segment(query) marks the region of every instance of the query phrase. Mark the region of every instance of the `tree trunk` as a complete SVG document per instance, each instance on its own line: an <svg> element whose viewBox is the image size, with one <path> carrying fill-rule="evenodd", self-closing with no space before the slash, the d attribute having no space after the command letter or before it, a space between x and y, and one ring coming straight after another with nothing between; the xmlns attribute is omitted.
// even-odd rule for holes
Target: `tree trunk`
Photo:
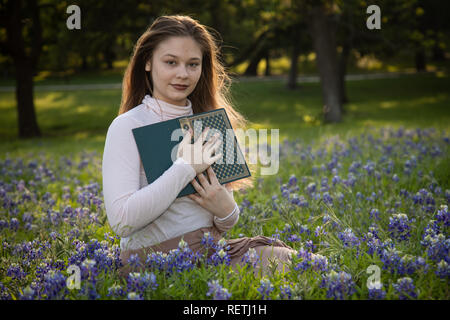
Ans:
<svg viewBox="0 0 450 320"><path fill-rule="evenodd" d="M27 3L31 18L28 18L25 13L25 8L22 1L16 0L6 3L9 14L6 26L7 43L9 48L9 52L14 62L15 67L16 89L17 112L18 116L19 138L25 138L36 137L41 135L37 122L33 98L33 78L42 48L42 31L39 14L39 8L36 1L30 1ZM23 21L29 19L33 24L33 34L30 41L31 45L26 46L27 42L23 30Z"/></svg>
<svg viewBox="0 0 450 320"><path fill-rule="evenodd" d="M418 48L415 53L415 63L416 71L418 72L422 72L426 70L426 61L425 52L423 48Z"/></svg>
<svg viewBox="0 0 450 320"><path fill-rule="evenodd" d="M269 76L271 75L270 64L270 50L267 50L265 58L266 61L265 76Z"/></svg>
<svg viewBox="0 0 450 320"><path fill-rule="evenodd" d="M340 86L339 84L340 90L341 111L344 115L345 109L343 105L348 102L348 98L346 90L346 82L345 80L346 72L350 50L350 46L347 42L345 43L344 43L342 52L339 58L339 78Z"/></svg>
<svg viewBox="0 0 450 320"><path fill-rule="evenodd" d="M433 49L432 60L435 62L440 62L445 60L445 53L443 49L437 44L433 47Z"/></svg>
<svg viewBox="0 0 450 320"><path fill-rule="evenodd" d="M18 118L19 137L22 138L39 137L41 134L36 118L33 95L33 73L30 62L25 59L15 58L16 82L16 94Z"/></svg>
<svg viewBox="0 0 450 320"><path fill-rule="evenodd" d="M291 61L289 73L288 82L287 86L288 88L293 90L297 88L297 76L298 62L298 58L300 53L300 49L299 42L295 39L294 39L291 57Z"/></svg>
<svg viewBox="0 0 450 320"><path fill-rule="evenodd" d="M341 122L341 99L339 83L339 70L337 58L336 45L334 27L331 20L322 7L312 7L311 14L309 23L314 46L316 53L316 61L320 75L324 106L324 118L325 122Z"/></svg>
<svg viewBox="0 0 450 320"><path fill-rule="evenodd" d="M248 66L245 71L244 75L249 76L257 76L257 68L260 61L264 58L265 54L265 50L261 49L260 51L256 52L256 54L252 57L250 62Z"/></svg>

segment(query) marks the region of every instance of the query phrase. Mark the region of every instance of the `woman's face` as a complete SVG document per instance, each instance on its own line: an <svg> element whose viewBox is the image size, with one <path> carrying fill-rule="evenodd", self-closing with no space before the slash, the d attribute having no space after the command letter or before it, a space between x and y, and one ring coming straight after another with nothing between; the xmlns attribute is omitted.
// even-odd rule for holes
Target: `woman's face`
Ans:
<svg viewBox="0 0 450 320"><path fill-rule="evenodd" d="M153 83L153 97L174 105L185 106L187 105L186 97L193 92L201 75L202 67L202 53L198 44L190 37L170 37L158 45L154 51L152 59L146 65L145 70L150 71ZM178 90L174 85L183 85L187 87Z"/></svg>

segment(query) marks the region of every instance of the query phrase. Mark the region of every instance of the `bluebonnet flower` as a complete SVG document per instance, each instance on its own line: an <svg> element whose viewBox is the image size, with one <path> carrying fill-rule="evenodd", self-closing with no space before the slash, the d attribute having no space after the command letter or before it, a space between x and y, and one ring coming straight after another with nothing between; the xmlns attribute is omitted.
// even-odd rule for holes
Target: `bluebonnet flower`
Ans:
<svg viewBox="0 0 450 320"><path fill-rule="evenodd" d="M263 300L267 299L270 299L270 295L274 289L274 287L271 283L270 280L264 277L264 278L260 280L260 285L257 290L261 295L261 299Z"/></svg>
<svg viewBox="0 0 450 320"><path fill-rule="evenodd" d="M220 264L223 264L230 265L231 259L229 255L224 249L220 249L219 251L214 253L210 258L209 263L210 263L216 266Z"/></svg>
<svg viewBox="0 0 450 320"><path fill-rule="evenodd" d="M416 272L420 271L420 274L424 274L428 271L429 267L426 263L424 258L420 257L416 257L409 255L405 255L400 259L398 267L398 273L399 275L403 275L407 274L410 275Z"/></svg>
<svg viewBox="0 0 450 320"><path fill-rule="evenodd" d="M131 254L127 262L129 263L130 267L134 268L135 270L141 267L142 265L138 254Z"/></svg>
<svg viewBox="0 0 450 320"><path fill-rule="evenodd" d="M96 262L95 260L86 258L81 264L80 268L81 270L81 279L84 280L88 279L91 281L95 282L98 274L98 269L96 266Z"/></svg>
<svg viewBox="0 0 450 320"><path fill-rule="evenodd" d="M368 289L369 293L368 294L368 299L373 300L381 300L385 298L386 297L386 293L383 287L378 288L374 287Z"/></svg>
<svg viewBox="0 0 450 320"><path fill-rule="evenodd" d="M4 284L0 281L0 300L10 300L12 299L11 295L8 291Z"/></svg>
<svg viewBox="0 0 450 320"><path fill-rule="evenodd" d="M59 271L51 270L44 275L44 279L42 287L42 291L41 295L49 299L60 299L64 297L67 293L66 281L66 277Z"/></svg>
<svg viewBox="0 0 450 320"><path fill-rule="evenodd" d="M364 198L361 192L358 191L356 194L356 199L359 200Z"/></svg>
<svg viewBox="0 0 450 320"><path fill-rule="evenodd" d="M301 225L300 228L300 234L305 233L308 235L312 234L311 233L311 230L310 232L308 225Z"/></svg>
<svg viewBox="0 0 450 320"><path fill-rule="evenodd" d="M380 257L380 258L383 263L383 269L388 270L392 273L396 273L399 275L410 275L415 272L426 273L430 267L426 263L425 259L421 257L416 257L409 255L402 256L399 250L388 248L390 249L384 249Z"/></svg>
<svg viewBox="0 0 450 320"><path fill-rule="evenodd" d="M302 272L311 269L315 271L319 271L323 272L328 270L328 262L327 258L319 254L315 254L302 248L297 251L297 255L293 257L295 262L294 263L294 270L302 270Z"/></svg>
<svg viewBox="0 0 450 320"><path fill-rule="evenodd" d="M195 266L200 260L202 256L200 252L194 253L192 251L184 240L180 240L179 244L177 249L173 249L167 253L156 252L151 253L147 255L146 266L150 268L154 268L160 270L164 270L167 274L171 274L174 272L181 272L184 270L192 270Z"/></svg>
<svg viewBox="0 0 450 320"><path fill-rule="evenodd" d="M142 295L135 292L129 292L127 296L127 299L130 300L143 300L143 296Z"/></svg>
<svg viewBox="0 0 450 320"><path fill-rule="evenodd" d="M20 280L26 277L27 273L23 271L22 267L18 264L17 263L13 263L8 267L7 272L7 276L8 276L15 280Z"/></svg>
<svg viewBox="0 0 450 320"><path fill-rule="evenodd" d="M310 194L314 193L316 190L316 184L313 182L312 182L308 184L306 188L307 192Z"/></svg>
<svg viewBox="0 0 450 320"><path fill-rule="evenodd" d="M151 269L155 269L161 271L165 269L166 265L167 253L163 253L159 251L157 252L148 253L147 258L145 263L147 268Z"/></svg>
<svg viewBox="0 0 450 320"><path fill-rule="evenodd" d="M379 210L375 208L371 210L370 213L370 218L373 218L378 220L380 219L379 214Z"/></svg>
<svg viewBox="0 0 450 320"><path fill-rule="evenodd" d="M435 272L440 278L447 278L447 280L450 276L450 267L449 265L446 261L442 260L437 264L437 268Z"/></svg>
<svg viewBox="0 0 450 320"><path fill-rule="evenodd" d="M294 242L300 242L302 240L301 237L296 234L291 234L287 236L287 241Z"/></svg>
<svg viewBox="0 0 450 320"><path fill-rule="evenodd" d="M143 295L146 290L148 289L155 290L159 286L158 285L156 281L156 276L152 273L153 272L149 273L147 271L142 274L138 272L135 272L129 273L127 280L127 291L130 292L134 292L139 293Z"/></svg>
<svg viewBox="0 0 450 320"><path fill-rule="evenodd" d="M410 232L411 230L410 223L414 221L413 220L409 220L406 214L401 213L399 214L393 214L390 218L388 227L391 237L401 241L408 240L410 236Z"/></svg>
<svg viewBox="0 0 450 320"><path fill-rule="evenodd" d="M282 190L281 188L282 193L282 197L288 199L290 199L290 190L283 185Z"/></svg>
<svg viewBox="0 0 450 320"><path fill-rule="evenodd" d="M288 184L289 186L293 186L296 185L298 180L295 175L291 175L289 179Z"/></svg>
<svg viewBox="0 0 450 320"><path fill-rule="evenodd" d="M356 292L355 287L354 289L355 284L352 279L351 275L343 271L338 273L333 270L327 274L322 276L322 280L320 286L322 288L327 288L327 295L326 293L327 298L332 298L338 300L348 299L352 294Z"/></svg>
<svg viewBox="0 0 450 320"><path fill-rule="evenodd" d="M399 180L399 178L397 174L395 174L392 176L392 180L395 182L398 182Z"/></svg>
<svg viewBox="0 0 450 320"><path fill-rule="evenodd" d="M374 173L375 163L373 161L369 160L368 160L366 164L366 165L363 166L363 169L366 170L366 171L369 176L373 174Z"/></svg>
<svg viewBox="0 0 450 320"><path fill-rule="evenodd" d="M33 300L37 298L36 290L32 289L30 285L28 285L28 286L24 288L22 293L20 293L19 298L21 300Z"/></svg>
<svg viewBox="0 0 450 320"><path fill-rule="evenodd" d="M348 170L351 173L357 173L359 168L361 167L361 162L357 161L353 161Z"/></svg>
<svg viewBox="0 0 450 320"><path fill-rule="evenodd" d="M19 227L19 222L17 218L12 218L10 219L9 228L13 231L17 231Z"/></svg>
<svg viewBox="0 0 450 320"><path fill-rule="evenodd" d="M450 238L447 238L441 233L433 235L429 234L425 236L421 244L426 246L426 251L429 257L433 260L437 262L443 259L448 263L450 263Z"/></svg>
<svg viewBox="0 0 450 320"><path fill-rule="evenodd" d="M329 190L328 182L328 178L326 177L322 177L321 180L321 190L319 191L324 192Z"/></svg>
<svg viewBox="0 0 450 320"><path fill-rule="evenodd" d="M324 230L323 226L317 226L314 233L316 237L318 237L322 235L326 235L328 233Z"/></svg>
<svg viewBox="0 0 450 320"><path fill-rule="evenodd" d="M209 290L206 294L207 296L211 296L214 300L227 300L231 298L231 295L226 288L224 288L220 285L218 280L213 280L208 282L208 286Z"/></svg>
<svg viewBox="0 0 450 320"><path fill-rule="evenodd" d="M326 192L323 194L323 198L324 202L328 204L328 205L332 205L333 203L333 199L328 192Z"/></svg>
<svg viewBox="0 0 450 320"><path fill-rule="evenodd" d="M216 242L215 244L214 239L211 235L210 232L205 232L202 238L201 243L205 248L205 249L209 249L210 248L215 249L216 247Z"/></svg>
<svg viewBox="0 0 450 320"><path fill-rule="evenodd" d="M448 206L446 205L441 205L440 209L436 214L436 220L439 222L443 223L445 227L450 227L450 213L448 210Z"/></svg>
<svg viewBox="0 0 450 320"><path fill-rule="evenodd" d="M340 183L341 182L341 178L337 175L335 175L332 179L333 186Z"/></svg>
<svg viewBox="0 0 450 320"><path fill-rule="evenodd" d="M2 219L0 221L0 231L4 229L9 227L9 226L8 222Z"/></svg>
<svg viewBox="0 0 450 320"><path fill-rule="evenodd" d="M311 251L312 252L314 252L316 250L317 246L315 245L314 244L312 240L308 240L306 241L305 242L305 247Z"/></svg>
<svg viewBox="0 0 450 320"><path fill-rule="evenodd" d="M416 293L414 284L412 279L408 277L404 277L397 280L397 283L392 285L397 293L400 300L412 299L417 298L417 293Z"/></svg>
<svg viewBox="0 0 450 320"><path fill-rule="evenodd" d="M360 244L360 240L358 239L350 228L346 228L343 232L339 232L338 234L338 238L343 242L344 247L358 247Z"/></svg>
<svg viewBox="0 0 450 320"><path fill-rule="evenodd" d="M243 263L255 268L260 261L260 257L259 256L254 248L249 248L245 254L243 256L241 260Z"/></svg>
<svg viewBox="0 0 450 320"><path fill-rule="evenodd" d="M37 279L43 279L46 273L51 270L51 265L50 261L44 261L37 265L36 268L35 274Z"/></svg>
<svg viewBox="0 0 450 320"><path fill-rule="evenodd" d="M126 293L120 285L116 284L115 284L108 288L108 291L107 296L110 297L116 298L120 298L124 297Z"/></svg>
<svg viewBox="0 0 450 320"><path fill-rule="evenodd" d="M284 285L280 286L280 299L286 299L288 300L292 298L292 290L289 284L282 284Z"/></svg>

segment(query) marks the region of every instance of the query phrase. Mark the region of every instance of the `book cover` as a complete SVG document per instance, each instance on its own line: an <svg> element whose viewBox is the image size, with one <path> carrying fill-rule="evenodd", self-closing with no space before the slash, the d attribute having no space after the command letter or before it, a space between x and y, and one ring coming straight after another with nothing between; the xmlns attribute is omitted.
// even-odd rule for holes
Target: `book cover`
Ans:
<svg viewBox="0 0 450 320"><path fill-rule="evenodd" d="M210 128L206 140L207 142L213 134L219 131L222 135L222 158L210 166L215 173L220 184L228 183L240 179L248 177L251 175L244 157L239 146L231 124L224 108L214 110L160 122L132 129L148 183L150 184L163 174L166 170L170 168L176 158L177 146L184 137L180 134L175 134L181 132L185 133L191 127L195 135L190 142L194 142L207 126ZM176 198L192 194L197 192L190 182L178 195Z"/></svg>

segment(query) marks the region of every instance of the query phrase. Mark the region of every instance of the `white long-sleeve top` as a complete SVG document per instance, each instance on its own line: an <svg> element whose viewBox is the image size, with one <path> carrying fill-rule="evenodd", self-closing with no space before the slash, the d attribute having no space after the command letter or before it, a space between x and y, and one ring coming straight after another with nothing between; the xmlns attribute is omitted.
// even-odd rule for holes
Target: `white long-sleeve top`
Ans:
<svg viewBox="0 0 450 320"><path fill-rule="evenodd" d="M179 157L161 176L152 183L148 184L132 132L133 128L139 127L179 117L193 114L192 103L188 98L188 106L177 106L146 95L141 104L115 118L108 129L104 148L102 169L104 202L109 223L115 233L121 237L121 250L136 249L153 245L203 227L210 227L214 224L220 231L226 231L237 223L239 216L239 208L236 203L235 209L223 219L218 218L186 196L177 198L178 193L197 175L192 166Z"/></svg>

